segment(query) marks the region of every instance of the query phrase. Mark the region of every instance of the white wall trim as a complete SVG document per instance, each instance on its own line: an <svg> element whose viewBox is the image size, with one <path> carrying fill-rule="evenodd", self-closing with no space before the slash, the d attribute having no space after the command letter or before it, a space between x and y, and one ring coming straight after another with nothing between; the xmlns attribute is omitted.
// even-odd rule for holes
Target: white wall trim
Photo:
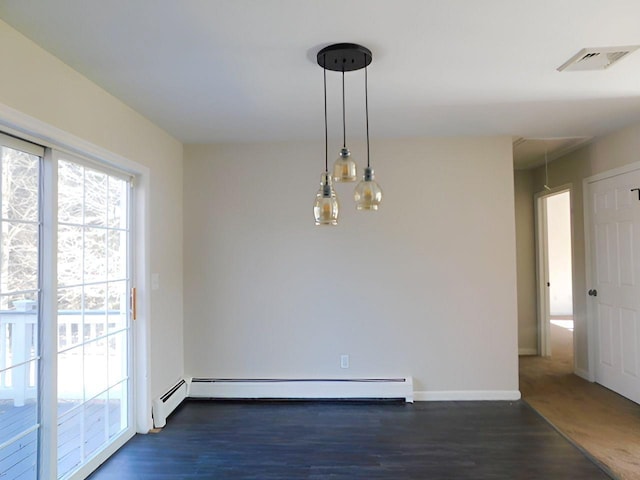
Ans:
<svg viewBox="0 0 640 480"><path fill-rule="evenodd" d="M136 223L132 234L135 240L136 252L134 270L134 281L138 291L138 319L133 323L135 350L133 384L136 398L134 412L136 430L140 433L147 433L153 427L151 414L150 356L149 348L150 324L149 315L151 310L150 299L150 216L147 209L150 204L150 168L115 153L15 109L0 102L0 130L43 146L78 155L127 171L136 177L136 197L134 202Z"/></svg>
<svg viewBox="0 0 640 480"><path fill-rule="evenodd" d="M40 120L30 116L4 104L0 103L0 128L8 133L43 146L52 148L74 154L104 163L110 164L120 170L125 170L133 174L149 173L149 169L143 165L115 153Z"/></svg>
<svg viewBox="0 0 640 480"><path fill-rule="evenodd" d="M586 289L589 289L592 284L593 280L591 256L591 225L592 221L590 211L590 180L592 177L583 179L583 213L584 233L585 255L585 275ZM596 339L593 310L587 291L583 292L585 300L586 312L587 338L588 364L587 378L593 378L595 381L596 361Z"/></svg>
<svg viewBox="0 0 640 480"><path fill-rule="evenodd" d="M591 374L587 370L581 369L576 368L574 371L574 374L590 382L594 382L595 380Z"/></svg>
<svg viewBox="0 0 640 480"><path fill-rule="evenodd" d="M413 402L413 383L412 376L406 377L380 378L335 378L319 379L309 378L305 379L285 378L261 379L212 379L206 378L190 379L188 393L189 398L211 398L262 399L266 398L295 399L343 399L366 398L403 398L408 402Z"/></svg>
<svg viewBox="0 0 640 480"><path fill-rule="evenodd" d="M519 348L518 354L521 355L536 355L539 353L538 352L537 348Z"/></svg>
<svg viewBox="0 0 640 480"><path fill-rule="evenodd" d="M514 401L521 399L521 393L517 390L502 390L492 391L475 390L471 391L414 391L414 401Z"/></svg>
<svg viewBox="0 0 640 480"><path fill-rule="evenodd" d="M538 350L541 356L551 356L551 344L549 318L550 301L548 288L546 284L549 276L548 267L548 252L547 211L544 198L566 192L570 193L570 221L572 272L573 278L576 278L573 233L573 183L568 183L534 194L534 226L536 257L537 308L538 334ZM572 308L575 315L575 292L572 284ZM575 328L572 334L575 342Z"/></svg>

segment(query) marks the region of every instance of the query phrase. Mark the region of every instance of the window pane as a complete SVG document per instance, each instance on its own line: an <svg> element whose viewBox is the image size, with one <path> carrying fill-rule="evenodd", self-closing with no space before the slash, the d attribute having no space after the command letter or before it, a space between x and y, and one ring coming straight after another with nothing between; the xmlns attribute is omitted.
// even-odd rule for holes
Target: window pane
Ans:
<svg viewBox="0 0 640 480"><path fill-rule="evenodd" d="M38 326L37 293L16 295L0 295L0 369L24 362L37 356L38 348ZM0 376L0 388L4 385Z"/></svg>
<svg viewBox="0 0 640 480"><path fill-rule="evenodd" d="M109 403L109 412L108 416L109 420L109 438L113 437L128 427L127 416L128 409L127 408L127 381L123 381L123 382L111 388L108 393Z"/></svg>
<svg viewBox="0 0 640 480"><path fill-rule="evenodd" d="M87 168L85 168L85 175L84 222L85 225L95 225L106 226L107 218L107 175Z"/></svg>
<svg viewBox="0 0 640 480"><path fill-rule="evenodd" d="M123 229L127 228L127 213L126 204L128 183L123 180L112 177L109 177L108 182L108 206L108 223L109 227Z"/></svg>
<svg viewBox="0 0 640 480"><path fill-rule="evenodd" d="M83 196L84 168L80 165L62 160L58 162L58 222L81 224L83 219Z"/></svg>
<svg viewBox="0 0 640 480"><path fill-rule="evenodd" d="M108 412L107 391L97 397L87 402L84 406L84 455L86 459L97 451L99 447L106 443L108 436L107 411Z"/></svg>
<svg viewBox="0 0 640 480"><path fill-rule="evenodd" d="M108 331L110 332L120 330L126 327L127 317L127 312L129 299L126 280L119 282L110 282L108 285Z"/></svg>
<svg viewBox="0 0 640 480"><path fill-rule="evenodd" d="M2 221L2 240L0 249L2 250L0 276L0 291L5 294L14 291L34 290L38 289L38 272L39 256L38 252L39 236L39 225L33 224L21 223Z"/></svg>
<svg viewBox="0 0 640 480"><path fill-rule="evenodd" d="M116 230L110 230L108 233L108 276L109 280L121 280L127 278L127 239L128 235L126 231Z"/></svg>
<svg viewBox="0 0 640 480"><path fill-rule="evenodd" d="M83 327L83 341L87 342L101 336L106 335L106 293L107 289L106 284L99 284L95 285L88 285L84 287L84 304Z"/></svg>
<svg viewBox="0 0 640 480"><path fill-rule="evenodd" d="M37 392L36 388L37 382L33 382L30 376L37 373L37 361L35 360L26 364L11 368L2 373L4 382L2 400L0 400L0 444L25 431L37 424Z"/></svg>
<svg viewBox="0 0 640 480"><path fill-rule="evenodd" d="M84 349L84 395L85 401L89 399L108 389L107 347L106 337L85 344Z"/></svg>
<svg viewBox="0 0 640 480"><path fill-rule="evenodd" d="M38 205L39 187L39 157L6 147L2 149L2 218L13 220L23 220L37 222L39 217Z"/></svg>
<svg viewBox="0 0 640 480"><path fill-rule="evenodd" d="M83 336L83 319L82 315L83 295L83 287L79 287L67 288L58 290L58 314L57 318L58 330L58 349L63 350L79 344L82 340Z"/></svg>
<svg viewBox="0 0 640 480"><path fill-rule="evenodd" d="M58 470L58 479L80 466L82 460L81 455L81 450L83 430L82 428L83 414L83 408L81 407L69 411L58 418L57 446Z"/></svg>
<svg viewBox="0 0 640 480"><path fill-rule="evenodd" d="M37 480L37 456L38 438L37 431L34 431L14 442L4 448L0 449L0 477L4 480Z"/></svg>
<svg viewBox="0 0 640 480"><path fill-rule="evenodd" d="M128 332L127 330L108 336L108 383L110 387L120 382L126 378L127 374L127 336Z"/></svg>
<svg viewBox="0 0 640 480"><path fill-rule="evenodd" d="M82 283L83 261L82 255L83 251L82 245L83 237L82 227L73 226L65 226L61 225L58 229L58 256L57 260L58 278L58 282L59 286L78 285Z"/></svg>
<svg viewBox="0 0 640 480"><path fill-rule="evenodd" d="M78 405L84 400L84 389L83 385L84 375L84 357L83 353L84 347L81 345L74 348L58 354L58 376L57 380L58 390L58 414L60 415Z"/></svg>
<svg viewBox="0 0 640 480"><path fill-rule="evenodd" d="M106 237L106 230L95 228L84 228L84 283L98 282L107 280L107 260Z"/></svg>

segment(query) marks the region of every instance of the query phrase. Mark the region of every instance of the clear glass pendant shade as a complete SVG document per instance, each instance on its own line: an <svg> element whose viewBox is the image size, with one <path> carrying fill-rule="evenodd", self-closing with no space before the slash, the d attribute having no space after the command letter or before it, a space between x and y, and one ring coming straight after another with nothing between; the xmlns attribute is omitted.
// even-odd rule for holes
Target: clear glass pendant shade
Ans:
<svg viewBox="0 0 640 480"><path fill-rule="evenodd" d="M354 196L357 210L377 210L382 200L382 191L380 187L374 179L374 170L366 166L363 178L357 185L355 189Z"/></svg>
<svg viewBox="0 0 640 480"><path fill-rule="evenodd" d="M331 183L331 176L326 172L322 173L320 188L317 193L314 204L315 225L337 225L339 208L337 197Z"/></svg>
<svg viewBox="0 0 640 480"><path fill-rule="evenodd" d="M357 178L356 165L355 161L351 159L350 152L347 148L342 148L336 161L333 166L333 180L337 182L355 182Z"/></svg>

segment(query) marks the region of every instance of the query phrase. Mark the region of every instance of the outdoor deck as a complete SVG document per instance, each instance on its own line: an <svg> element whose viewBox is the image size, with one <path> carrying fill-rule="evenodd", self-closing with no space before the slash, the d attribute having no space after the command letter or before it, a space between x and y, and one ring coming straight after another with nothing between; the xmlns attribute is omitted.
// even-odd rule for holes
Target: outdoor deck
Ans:
<svg viewBox="0 0 640 480"><path fill-rule="evenodd" d="M110 438L122 430L120 411L121 407L120 401L93 400L82 406L77 402L59 402L58 407L58 472L69 472L79 465L82 459L89 457ZM9 478L13 480L36 480L35 468L37 445L37 432L34 431L0 450L0 478ZM37 416L37 405L33 400L17 408L10 400L0 400L0 445L19 435L35 425Z"/></svg>

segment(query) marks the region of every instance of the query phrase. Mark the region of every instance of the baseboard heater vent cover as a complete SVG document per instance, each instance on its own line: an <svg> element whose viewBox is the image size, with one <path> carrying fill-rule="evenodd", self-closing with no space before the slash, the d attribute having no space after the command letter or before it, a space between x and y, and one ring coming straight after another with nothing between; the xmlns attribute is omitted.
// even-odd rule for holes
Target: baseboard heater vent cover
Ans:
<svg viewBox="0 0 640 480"><path fill-rule="evenodd" d="M280 378L260 379L214 378L192 378L190 383L189 398L231 398L254 399L385 399L396 398L403 399L407 402L413 402L413 386L412 377L381 378L353 378L293 379Z"/></svg>
<svg viewBox="0 0 640 480"><path fill-rule="evenodd" d="M161 397L153 400L152 409L153 423L155 428L161 428L165 426L167 418L187 396L188 390L188 385L186 381L182 379Z"/></svg>

